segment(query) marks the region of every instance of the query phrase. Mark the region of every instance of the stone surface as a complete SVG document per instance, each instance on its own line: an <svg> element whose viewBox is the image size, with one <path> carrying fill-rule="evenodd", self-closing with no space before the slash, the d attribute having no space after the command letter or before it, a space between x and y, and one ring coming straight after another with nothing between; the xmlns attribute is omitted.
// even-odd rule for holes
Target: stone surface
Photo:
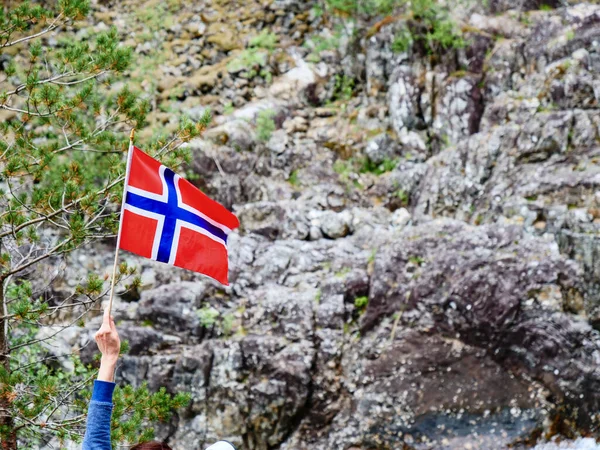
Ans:
<svg viewBox="0 0 600 450"><path fill-rule="evenodd" d="M156 321L150 329L122 323L123 334L133 340L130 355L125 358L119 376L135 384L147 379L152 387L168 381L169 390L191 389L192 403L180 416L172 441L177 448L227 438L248 448L329 448L333 446L447 448L465 445L486 449L491 441L506 446L535 432L558 404L575 417L582 428L593 426L593 413L598 407L600 336L569 306L585 288L577 263L562 256L554 239L531 236L518 225L471 226L458 221L444 219L405 228L391 216L378 223L365 218L372 229L359 228L356 233L340 240L304 241L268 238L254 232L231 240L233 290L225 295L201 281L182 282L143 292L138 315ZM213 326L197 326L198 310L206 303L214 304L220 314ZM357 302L364 296L366 307Z"/></svg>

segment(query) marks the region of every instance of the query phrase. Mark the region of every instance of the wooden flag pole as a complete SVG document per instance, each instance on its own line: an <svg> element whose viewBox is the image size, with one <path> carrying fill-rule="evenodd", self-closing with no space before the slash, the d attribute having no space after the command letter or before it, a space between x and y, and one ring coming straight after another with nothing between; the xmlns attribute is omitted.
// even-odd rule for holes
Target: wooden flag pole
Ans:
<svg viewBox="0 0 600 450"><path fill-rule="evenodd" d="M135 134L135 129L132 129L130 135L130 140L129 145L127 162L126 169L126 175L124 181L123 197L122 199L121 214L119 218L119 229L117 239L114 261L109 301L108 310L110 316L112 309L114 294L114 289L116 281L116 276L120 243L121 233L121 228L123 212L123 206L125 202L125 198L128 179L130 162L133 145Z"/></svg>

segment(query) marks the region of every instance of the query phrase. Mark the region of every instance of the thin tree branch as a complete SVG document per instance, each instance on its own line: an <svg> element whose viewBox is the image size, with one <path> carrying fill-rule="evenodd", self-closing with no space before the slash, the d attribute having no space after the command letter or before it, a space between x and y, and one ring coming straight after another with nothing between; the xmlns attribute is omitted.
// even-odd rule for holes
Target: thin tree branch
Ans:
<svg viewBox="0 0 600 450"><path fill-rule="evenodd" d="M80 320L83 316L87 314L88 311L85 311L82 313L69 323L59 328L60 329L46 337L34 339L30 341L24 342L11 347L11 352L18 349L26 346L30 346L37 343L46 341L51 339L60 333L67 329L71 327Z"/></svg>
<svg viewBox="0 0 600 450"><path fill-rule="evenodd" d="M17 108L9 107L9 106L5 104L1 104L0 107L1 108L9 111L16 112L29 115L29 116L42 117L48 117L53 116L59 111L55 111L53 112L51 111L47 113L41 113L24 110Z"/></svg>
<svg viewBox="0 0 600 450"><path fill-rule="evenodd" d="M39 81L35 83L36 86L48 83L53 83L61 79L66 77L75 75L75 72L67 72L45 79ZM6 96L10 97L11 96L19 93L27 88L27 84L23 83L13 90L6 93Z"/></svg>
<svg viewBox="0 0 600 450"><path fill-rule="evenodd" d="M52 23L45 29L40 32L33 35L23 37L23 38L1 45L0 48L4 48L16 45L16 44L37 38L53 30L58 26L57 22L62 18L63 14L61 12Z"/></svg>
<svg viewBox="0 0 600 450"><path fill-rule="evenodd" d="M63 86L70 86L80 84L90 80L98 77L106 73L108 73L108 71L104 70L96 74L93 74L83 79L68 82L48 81L54 84L55 84Z"/></svg>
<svg viewBox="0 0 600 450"><path fill-rule="evenodd" d="M49 250L44 254L25 263L21 265L16 267L16 268L2 274L2 278L15 274L22 271L35 264L51 256L59 255L61 252L57 253L57 250L61 247L72 241L72 238L68 238Z"/></svg>

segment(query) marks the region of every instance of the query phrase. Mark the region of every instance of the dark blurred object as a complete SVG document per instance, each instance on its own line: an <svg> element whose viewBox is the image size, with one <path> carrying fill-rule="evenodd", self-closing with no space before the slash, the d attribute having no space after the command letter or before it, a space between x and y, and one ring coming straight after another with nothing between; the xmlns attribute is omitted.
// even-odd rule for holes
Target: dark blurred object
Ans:
<svg viewBox="0 0 600 450"><path fill-rule="evenodd" d="M538 10L545 7L558 8L562 6L566 6L568 2L561 0L489 0L489 7L491 13L501 13L511 9L521 10L522 11Z"/></svg>

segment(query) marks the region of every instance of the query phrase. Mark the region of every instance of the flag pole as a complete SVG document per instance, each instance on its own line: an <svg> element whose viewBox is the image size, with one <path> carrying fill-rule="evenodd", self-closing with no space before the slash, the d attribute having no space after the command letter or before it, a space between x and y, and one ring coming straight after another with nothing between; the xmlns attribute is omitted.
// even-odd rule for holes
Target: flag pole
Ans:
<svg viewBox="0 0 600 450"><path fill-rule="evenodd" d="M130 134L130 138L127 161L126 169L126 173L124 181L123 195L122 199L121 212L119 219L119 229L117 237L112 277L111 281L111 285L108 309L109 315L111 314L113 302L114 295L114 291L116 280L116 274L117 268L121 234L121 230L123 214L123 207L125 203L125 199L127 186L129 175L129 171L131 159L133 145L135 134L135 128L133 128Z"/></svg>

